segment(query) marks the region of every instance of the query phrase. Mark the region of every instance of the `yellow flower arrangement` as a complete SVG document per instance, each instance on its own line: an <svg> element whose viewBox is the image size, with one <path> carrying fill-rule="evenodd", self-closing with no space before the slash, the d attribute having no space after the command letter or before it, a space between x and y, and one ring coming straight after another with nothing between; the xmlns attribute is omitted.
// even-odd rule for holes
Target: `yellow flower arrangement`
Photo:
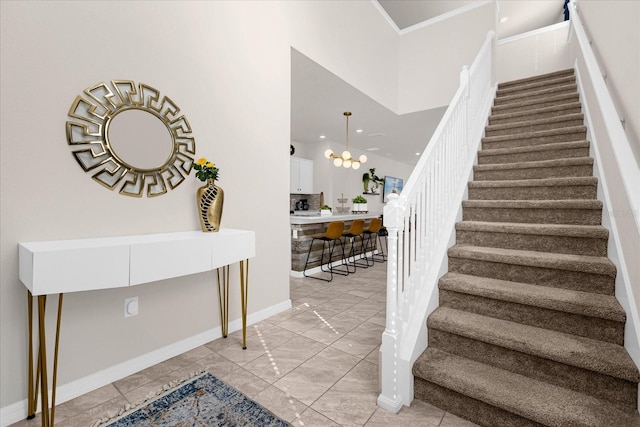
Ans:
<svg viewBox="0 0 640 427"><path fill-rule="evenodd" d="M214 163L209 161L205 158L199 158L193 165L193 169L197 170L196 177L202 181L206 181L209 179L217 180L218 178L219 170Z"/></svg>

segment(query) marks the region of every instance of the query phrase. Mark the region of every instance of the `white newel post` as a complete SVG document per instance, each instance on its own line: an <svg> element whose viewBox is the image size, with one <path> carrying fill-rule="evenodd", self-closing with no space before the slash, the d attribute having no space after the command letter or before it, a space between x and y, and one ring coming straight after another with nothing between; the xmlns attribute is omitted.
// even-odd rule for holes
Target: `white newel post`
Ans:
<svg viewBox="0 0 640 427"><path fill-rule="evenodd" d="M398 234L403 217L398 201L399 195L394 193L388 196L388 203L384 208L384 225L387 229L388 250L387 271L388 280L386 308L386 326L382 336L380 368L381 372L380 379L381 394L378 398L378 405L386 410L396 413L402 408L402 400L398 392L399 367L398 362L398 336L399 332L397 323L398 319Z"/></svg>

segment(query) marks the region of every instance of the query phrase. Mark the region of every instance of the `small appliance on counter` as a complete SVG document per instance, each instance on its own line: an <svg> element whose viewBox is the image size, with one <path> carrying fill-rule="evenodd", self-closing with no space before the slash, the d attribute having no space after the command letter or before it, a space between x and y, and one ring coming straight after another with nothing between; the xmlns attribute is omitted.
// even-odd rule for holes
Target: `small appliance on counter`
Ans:
<svg viewBox="0 0 640 427"><path fill-rule="evenodd" d="M307 210L309 209L309 205L307 199L300 199L300 200L296 202L295 209L298 210Z"/></svg>

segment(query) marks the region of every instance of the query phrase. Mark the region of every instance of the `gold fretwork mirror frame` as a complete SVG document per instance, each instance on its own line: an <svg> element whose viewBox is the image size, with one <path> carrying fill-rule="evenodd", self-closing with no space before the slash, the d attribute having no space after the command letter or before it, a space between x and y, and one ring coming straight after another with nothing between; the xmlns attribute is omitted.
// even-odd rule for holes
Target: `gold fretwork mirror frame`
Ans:
<svg viewBox="0 0 640 427"><path fill-rule="evenodd" d="M191 134L191 128L185 116L180 114L180 110L170 98L161 95L158 90L143 83L137 84L130 80L111 80L110 83L102 82L85 89L82 94L76 97L68 113L71 120L66 121L66 137L75 158L84 171L92 173L92 179L111 190L118 188L120 194L135 197L154 197L167 193L167 188L173 189L183 182L191 171L195 154L195 140ZM171 139L172 146L169 154L162 164L150 167L132 165L117 155L109 138L108 128L113 118L128 110L144 111L159 119L166 127Z"/></svg>

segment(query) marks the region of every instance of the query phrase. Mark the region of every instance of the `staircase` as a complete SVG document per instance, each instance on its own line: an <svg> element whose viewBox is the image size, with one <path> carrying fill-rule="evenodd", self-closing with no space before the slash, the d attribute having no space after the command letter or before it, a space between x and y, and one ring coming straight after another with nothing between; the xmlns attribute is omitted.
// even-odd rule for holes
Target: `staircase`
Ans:
<svg viewBox="0 0 640 427"><path fill-rule="evenodd" d="M601 226L602 204L597 198L597 179L592 176L593 165L572 69L541 76L500 84L474 172L474 180L468 184L468 200L463 202L463 221L456 225L456 245L449 249L449 269L439 282L439 307L427 318L428 347L413 366L414 396L483 426L640 426L637 404L640 373L623 347L625 314L614 295L615 266L607 258L608 231Z"/></svg>

